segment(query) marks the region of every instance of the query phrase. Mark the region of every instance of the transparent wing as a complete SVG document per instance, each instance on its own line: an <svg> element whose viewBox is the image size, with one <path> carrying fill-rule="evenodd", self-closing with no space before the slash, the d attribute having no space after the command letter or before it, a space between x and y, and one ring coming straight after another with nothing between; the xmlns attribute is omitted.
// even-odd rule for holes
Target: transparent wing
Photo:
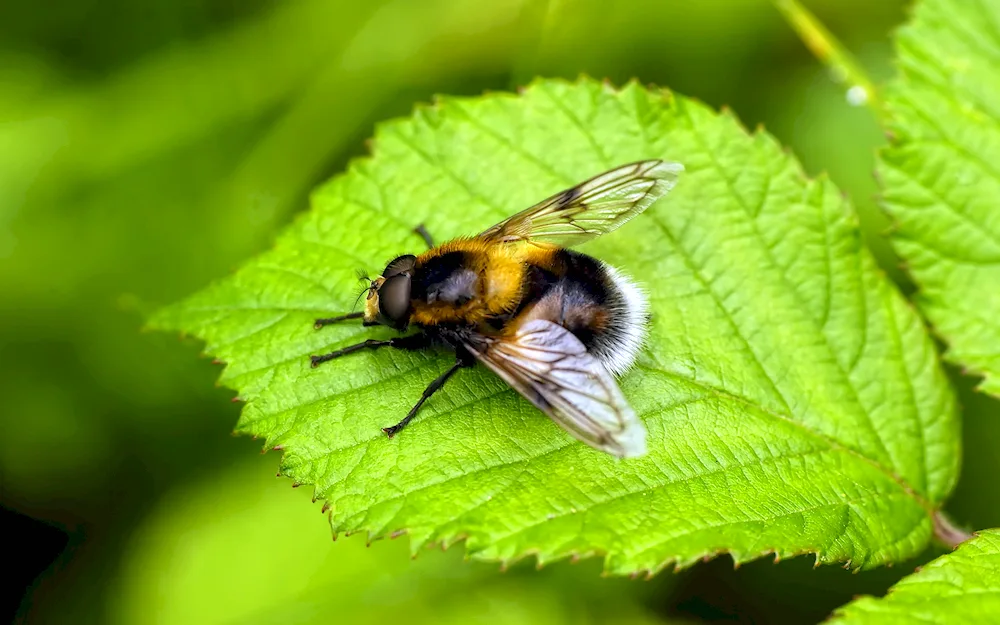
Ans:
<svg viewBox="0 0 1000 625"><path fill-rule="evenodd" d="M559 193L517 214L481 233L480 237L493 241L508 242L524 240L541 240L564 246L572 246L612 231L643 211L673 188L679 175L684 169L681 164L659 160L648 160L629 164L606 172Z"/></svg>
<svg viewBox="0 0 1000 625"><path fill-rule="evenodd" d="M561 326L546 320L534 320L521 327L512 339L489 339L477 348L471 345L466 346L480 361L575 437L591 446L619 457L636 457L646 453L645 429L623 395L614 378L574 335Z"/></svg>

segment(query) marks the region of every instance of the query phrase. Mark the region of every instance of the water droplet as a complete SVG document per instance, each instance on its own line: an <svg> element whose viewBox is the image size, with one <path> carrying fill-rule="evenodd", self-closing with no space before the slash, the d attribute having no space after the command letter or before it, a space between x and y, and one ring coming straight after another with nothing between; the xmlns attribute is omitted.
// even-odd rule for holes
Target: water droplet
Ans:
<svg viewBox="0 0 1000 625"><path fill-rule="evenodd" d="M869 96L867 91L863 86L855 85L848 89L846 96L848 103L853 106L863 106L868 102Z"/></svg>

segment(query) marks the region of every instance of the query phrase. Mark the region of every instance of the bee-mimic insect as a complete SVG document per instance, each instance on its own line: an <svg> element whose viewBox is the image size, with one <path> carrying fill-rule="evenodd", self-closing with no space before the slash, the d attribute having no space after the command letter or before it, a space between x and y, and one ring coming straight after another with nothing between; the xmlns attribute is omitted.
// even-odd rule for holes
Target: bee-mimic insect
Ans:
<svg viewBox="0 0 1000 625"><path fill-rule="evenodd" d="M457 362L430 384L408 414L398 424L382 429L390 438L408 425L423 404L461 368L482 363L577 439L619 457L636 457L646 452L645 429L614 380L630 368L642 346L648 321L648 304L642 291L618 270L594 258L568 248L617 229L672 189L683 165L651 159L616 168L559 193L472 237L458 238L435 247L424 227L416 228L431 249L421 254L400 256L391 261L379 277L370 281L364 311L315 321L316 328L347 319L363 319L363 326L384 325L403 332L416 327L416 333L386 340L369 340L310 358L313 366L363 349L386 347L415 350L442 344L454 350Z"/></svg>

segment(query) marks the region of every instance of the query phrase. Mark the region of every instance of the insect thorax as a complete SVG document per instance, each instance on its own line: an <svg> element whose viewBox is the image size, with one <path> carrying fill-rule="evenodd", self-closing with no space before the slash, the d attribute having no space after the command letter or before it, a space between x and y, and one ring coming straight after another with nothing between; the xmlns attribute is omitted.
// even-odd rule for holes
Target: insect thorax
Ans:
<svg viewBox="0 0 1000 625"><path fill-rule="evenodd" d="M507 246L497 245L489 246L480 241L460 239L445 244L418 257L413 279L412 295L413 301L413 322L426 326L448 323L477 324L487 319L508 313L515 309L521 298L526 266Z"/></svg>

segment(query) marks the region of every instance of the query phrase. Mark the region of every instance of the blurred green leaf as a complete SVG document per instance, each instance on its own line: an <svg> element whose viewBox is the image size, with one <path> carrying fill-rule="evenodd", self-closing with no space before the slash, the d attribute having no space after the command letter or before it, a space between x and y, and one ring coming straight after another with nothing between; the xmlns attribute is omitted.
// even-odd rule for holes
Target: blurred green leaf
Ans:
<svg viewBox="0 0 1000 625"><path fill-rule="evenodd" d="M981 531L978 536L960 545L955 552L939 557L914 574L896 584L885 598L862 597L840 609L831 623L856 624L930 623L951 624L964 623L977 624L993 622L1000 613L1000 529Z"/></svg>
<svg viewBox="0 0 1000 625"><path fill-rule="evenodd" d="M406 557L406 546L398 542L377 542L368 547L358 537L333 543L316 505L310 507L307 494L290 490L287 482L274 479L273 469L258 461L252 465L237 465L213 479L172 491L138 528L127 546L110 610L114 621L130 625L192 623L208 625L238 623L244 624L375 623L493 623L504 624L615 623L637 625L659 622L637 604L638 582L601 580L586 567L544 571L516 570L497 576L494 566L463 562L457 550L446 553L427 551L414 560Z"/></svg>
<svg viewBox="0 0 1000 625"><path fill-rule="evenodd" d="M29 103L20 114L61 121L71 149L64 152L59 163L60 174L88 179L99 179L111 176L172 149L176 149L256 117L298 94L328 58L339 59L356 34L388 0L378 0L364 5L347 3L335 5L319 0L302 0L280 3L212 36L195 42L163 48L103 80L74 89L63 88Z"/></svg>
<svg viewBox="0 0 1000 625"><path fill-rule="evenodd" d="M881 153L878 171L883 182L885 207L899 225L892 241L921 290L915 298L919 306L948 345L947 358L985 376L981 389L1000 396L1000 247L1000 211L996 210L1000 191L1000 75L1000 2L989 0L956 4L945 0L925 0L917 3L913 21L899 32L897 42L901 76L887 92L891 145Z"/></svg>
<svg viewBox="0 0 1000 625"><path fill-rule="evenodd" d="M517 96L448 99L379 129L372 159L358 162L314 194L314 209L281 237L274 250L249 263L234 276L155 316L153 326L188 331L208 341L206 351L229 363L221 379L248 402L237 429L285 448L281 471L328 499L335 531L366 531L373 537L406 530L415 549L431 541L449 544L464 538L473 557L508 561L533 552L541 562L572 555L604 554L611 572L656 571L728 550L738 562L774 552L783 557L814 551L821 562L846 561L865 568L914 556L932 534L932 517L955 483L959 454L954 399L919 318L880 273L862 243L851 208L828 180L807 181L795 161L764 133L749 136L730 115L718 115L693 101L631 85L621 92L589 80L573 84L543 80ZM585 247L649 284L655 313L648 350L622 385L651 435L649 456L624 463L577 443L494 377L478 369L461 373L398 438L387 441L378 428L396 422L450 359L425 353L364 353L312 370L307 355L388 333L341 326L313 332L312 318L351 308L357 289L356 266L378 271L397 252L421 249L411 227L422 222L440 239L477 232L514 211L598 172L629 161L657 157L684 162L687 172L673 194L617 233Z"/></svg>
<svg viewBox="0 0 1000 625"><path fill-rule="evenodd" d="M197 467L165 449L164 437L210 424L186 379L199 375L173 339L137 339L138 316L114 308L148 309L180 297L269 244L277 224L284 224L312 187L336 171L384 110L407 111L411 89L429 93L432 84L479 90L468 76L503 68L518 31L521 0L478 5L458 0L396 0L359 4L293 0L259 13L242 4L247 17L206 37L195 37L128 62L122 71L94 82L60 83L41 62L13 62L0 51L0 290L0 360L14 369L0 376L0 396L33 418L0 424L0 471L4 476L3 501L67 519L68 501L84 502L91 491L104 492L118 458L135 453L151 463L149 446L160 450L167 463ZM54 378L61 379L55 402L46 393ZM100 501L90 512L113 516Z"/></svg>

